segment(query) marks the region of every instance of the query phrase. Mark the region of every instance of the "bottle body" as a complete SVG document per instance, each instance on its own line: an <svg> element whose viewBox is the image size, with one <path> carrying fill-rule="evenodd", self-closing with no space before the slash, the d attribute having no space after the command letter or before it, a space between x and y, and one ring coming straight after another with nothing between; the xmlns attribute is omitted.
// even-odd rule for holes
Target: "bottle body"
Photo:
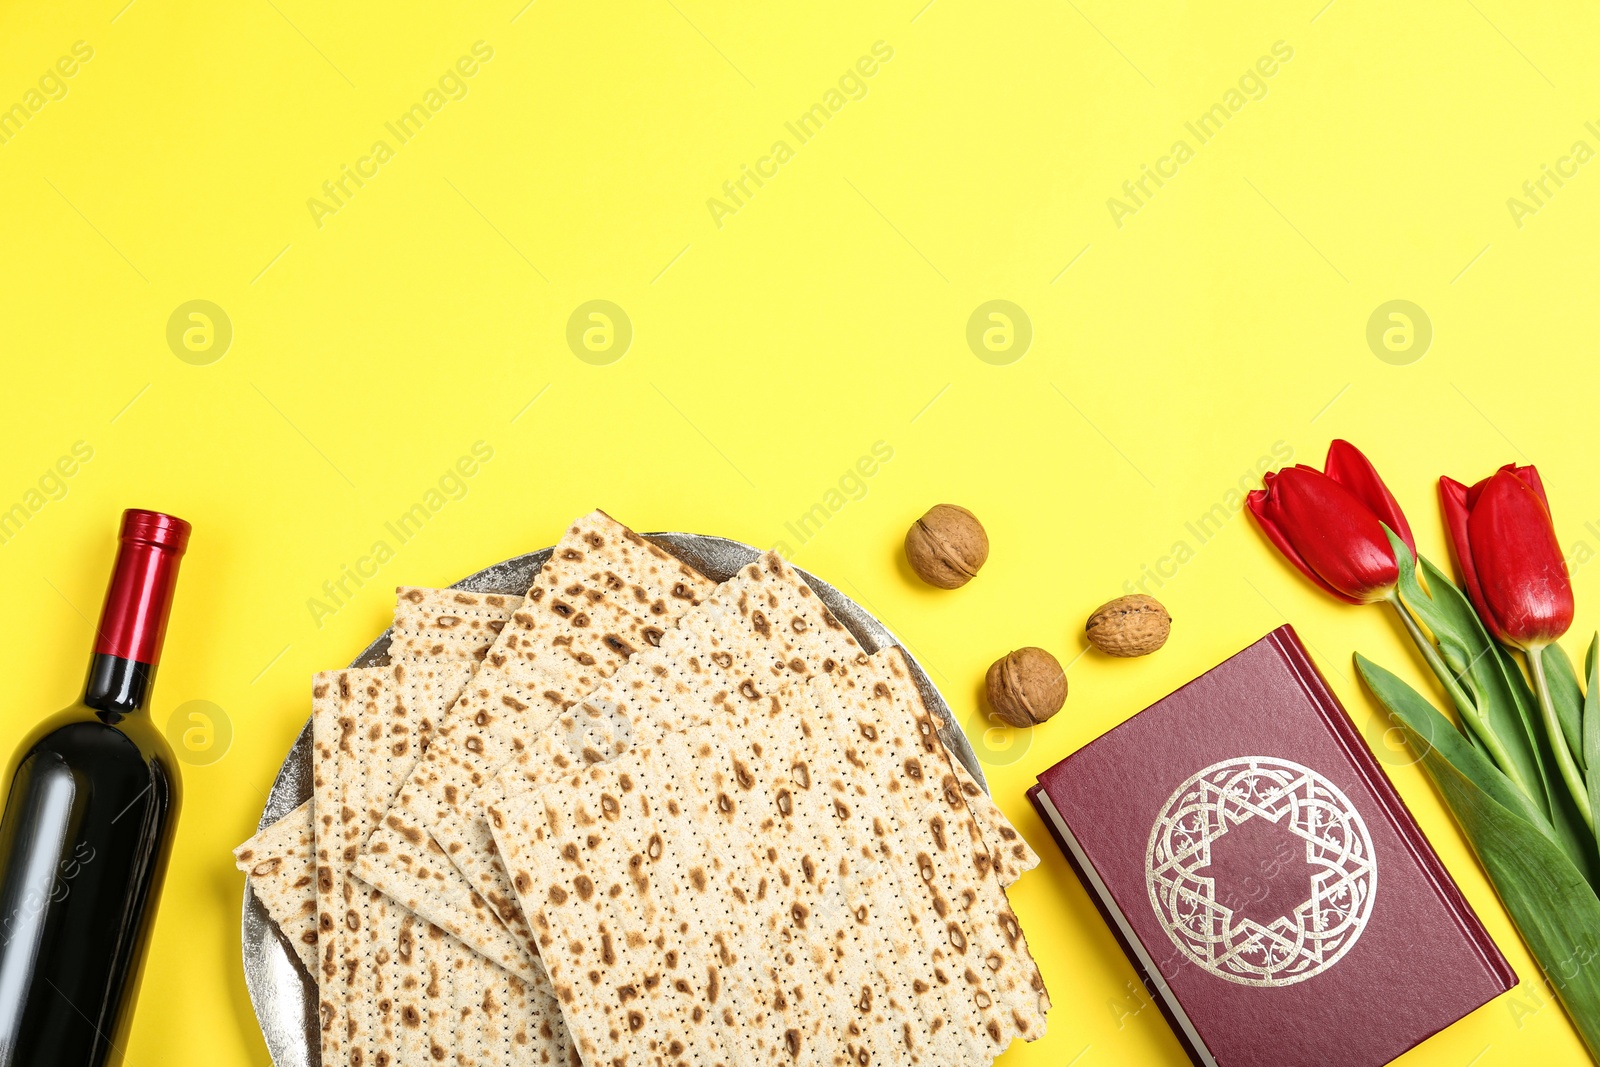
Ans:
<svg viewBox="0 0 1600 1067"><path fill-rule="evenodd" d="M0 1066L107 1067L121 1062L133 1002L178 813L181 795L170 749L147 715L127 716L112 724L104 713L79 704L50 719L25 743L0 824Z"/></svg>
<svg viewBox="0 0 1600 1067"><path fill-rule="evenodd" d="M180 559L187 545L189 524L160 512L127 511L82 699L36 728L17 752L0 825L0 1067L112 1067L123 1062L129 1023L180 805L179 781L172 750L146 711Z"/></svg>

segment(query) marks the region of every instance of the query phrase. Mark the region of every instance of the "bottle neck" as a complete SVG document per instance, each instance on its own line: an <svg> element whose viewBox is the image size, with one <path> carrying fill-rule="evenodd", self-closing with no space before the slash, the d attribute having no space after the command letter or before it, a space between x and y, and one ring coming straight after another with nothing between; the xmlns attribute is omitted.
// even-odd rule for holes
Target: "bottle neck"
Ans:
<svg viewBox="0 0 1600 1067"><path fill-rule="evenodd" d="M164 637L179 565L187 543L190 527L183 520L157 512L130 510L124 513L118 553L105 599L85 689L84 702L111 722L146 708Z"/></svg>
<svg viewBox="0 0 1600 1067"><path fill-rule="evenodd" d="M96 652L91 660L83 700L84 704L100 713L102 718L113 723L126 716L140 712L146 708L156 669L154 665Z"/></svg>

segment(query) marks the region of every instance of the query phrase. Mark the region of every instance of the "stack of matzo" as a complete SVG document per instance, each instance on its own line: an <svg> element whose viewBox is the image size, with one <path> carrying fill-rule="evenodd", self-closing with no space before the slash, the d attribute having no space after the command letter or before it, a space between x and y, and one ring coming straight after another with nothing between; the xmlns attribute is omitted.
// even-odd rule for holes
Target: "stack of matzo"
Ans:
<svg viewBox="0 0 1600 1067"><path fill-rule="evenodd" d="M324 1064L408 1063L424 1046L404 1042L406 1021L454 1020L438 1033L461 1062L628 1064L856 1063L987 1064L1014 1039L1040 1037L1049 1000L1003 889L1038 859L943 744L896 648L869 657L786 564L771 554L719 586L597 511L571 526L523 599L401 589L392 650L394 685L461 691L450 704L377 697L427 751L384 755L383 713L361 714L359 699L317 717L353 723L357 742L317 757L339 783L339 816L325 827L314 800L240 848L240 866L323 986ZM432 958L448 962L444 972L490 996L474 1003L426 985ZM334 903L320 910L309 890L314 841L319 896ZM318 677L327 694L348 671Z"/></svg>
<svg viewBox="0 0 1600 1067"><path fill-rule="evenodd" d="M447 654L435 645L428 653L382 667L325 672L313 682L313 799L236 849L237 864L248 872L253 890L277 922L318 985L322 1064L359 1067L526 1064L577 1065L547 983L508 973L443 930L349 875L358 852L472 672L473 657ZM423 598L441 608L440 618L457 618L497 601L514 606L520 599L436 590L402 590L396 633L403 636L408 608Z"/></svg>

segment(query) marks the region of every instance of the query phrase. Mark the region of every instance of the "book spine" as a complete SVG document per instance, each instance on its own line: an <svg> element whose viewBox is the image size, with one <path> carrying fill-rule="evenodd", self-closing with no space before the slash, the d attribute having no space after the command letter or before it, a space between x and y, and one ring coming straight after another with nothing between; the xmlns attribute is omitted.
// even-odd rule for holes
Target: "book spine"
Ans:
<svg viewBox="0 0 1600 1067"><path fill-rule="evenodd" d="M1516 986L1518 977L1490 937L1420 829L1412 813L1380 766L1290 625L1284 625L1270 635L1273 644L1319 712L1331 734L1345 752L1349 762L1379 804L1387 818L1463 934L1479 954L1485 968L1500 983L1502 992Z"/></svg>
<svg viewBox="0 0 1600 1067"><path fill-rule="evenodd" d="M1163 988L1141 963L1139 955L1123 933L1107 902L1093 888L1093 884L1072 850L1063 838L1053 818L1038 797L1047 790L1042 782L1027 790L1026 794L1054 841L1058 849L1069 865L1134 971L1145 993L1156 1006L1195 1067L1205 1067L1207 1061L1187 1035L1185 1026L1173 1009Z"/></svg>

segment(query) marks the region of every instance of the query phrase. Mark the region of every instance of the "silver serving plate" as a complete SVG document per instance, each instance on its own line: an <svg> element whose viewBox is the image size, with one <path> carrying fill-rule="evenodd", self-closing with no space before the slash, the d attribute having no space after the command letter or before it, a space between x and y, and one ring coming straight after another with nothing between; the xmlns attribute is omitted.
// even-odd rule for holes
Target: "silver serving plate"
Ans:
<svg viewBox="0 0 1600 1067"><path fill-rule="evenodd" d="M246 883L243 900L242 951L247 987L275 1067L320 1067L320 1041L317 1016L317 986ZM720 537L666 531L643 536L715 581L722 582L762 555L756 547ZM312 726L308 719L279 770L258 826L264 828L295 809L311 795ZM831 585L798 568L801 577L869 653L900 643L886 626ZM546 548L496 564L455 583L453 589L523 596L553 549ZM924 701L940 718L939 736L980 785L988 789L980 763L942 696L908 650L905 655ZM387 629L349 665L354 668L387 664L390 633Z"/></svg>

